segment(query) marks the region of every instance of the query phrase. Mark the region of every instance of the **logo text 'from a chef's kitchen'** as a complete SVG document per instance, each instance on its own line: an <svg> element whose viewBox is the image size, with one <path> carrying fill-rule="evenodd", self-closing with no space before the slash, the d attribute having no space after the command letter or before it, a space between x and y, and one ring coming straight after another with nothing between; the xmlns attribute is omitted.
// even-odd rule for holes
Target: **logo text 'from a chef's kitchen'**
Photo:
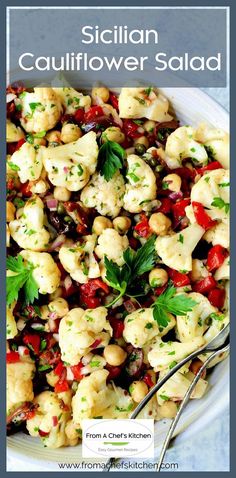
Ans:
<svg viewBox="0 0 236 478"><path fill-rule="evenodd" d="M128 420L102 420L92 419L90 420L83 420L82 425L83 436L82 449L82 455L84 458L97 457L122 457L129 458L134 457L153 458L154 454L154 422L152 419Z"/></svg>

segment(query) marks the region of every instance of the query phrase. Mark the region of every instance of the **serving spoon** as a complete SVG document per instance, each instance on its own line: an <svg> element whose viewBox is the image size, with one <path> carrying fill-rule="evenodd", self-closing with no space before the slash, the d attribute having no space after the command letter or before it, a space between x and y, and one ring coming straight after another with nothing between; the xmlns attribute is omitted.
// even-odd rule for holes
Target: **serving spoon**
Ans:
<svg viewBox="0 0 236 478"><path fill-rule="evenodd" d="M135 419L159 389L184 365L189 361L194 359L200 354L210 352L215 352L215 356L216 355L224 351L220 348L224 345L229 334L229 323L209 342L190 354L179 362L156 384L152 387L148 393L144 398L138 405L134 411L129 418L131 419ZM105 467L107 472L110 472L111 467L115 460L115 458L110 458L107 462ZM164 445L163 448L164 453L162 459L163 462L164 455L172 435L172 433L167 435L166 441L168 437L168 442L164 450ZM179 413L178 420L179 420L180 415ZM205 365L207 361L203 364ZM205 367L202 366L204 370ZM199 375L197 373L196 377Z"/></svg>

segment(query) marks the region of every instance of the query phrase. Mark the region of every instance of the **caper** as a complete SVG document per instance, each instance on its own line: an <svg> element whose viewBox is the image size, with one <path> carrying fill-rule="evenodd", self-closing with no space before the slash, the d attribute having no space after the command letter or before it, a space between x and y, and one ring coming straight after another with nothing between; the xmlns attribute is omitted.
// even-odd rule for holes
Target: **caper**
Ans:
<svg viewBox="0 0 236 478"><path fill-rule="evenodd" d="M71 223L72 222L72 218L70 216L66 215L65 217L64 215L64 221L68 223Z"/></svg>
<svg viewBox="0 0 236 478"><path fill-rule="evenodd" d="M64 214L66 211L64 207L63 203L59 202L57 209L58 214Z"/></svg>
<svg viewBox="0 0 236 478"><path fill-rule="evenodd" d="M141 155L142 155L146 152L146 148L144 144L138 143L137 143L135 147L135 150L136 154Z"/></svg>

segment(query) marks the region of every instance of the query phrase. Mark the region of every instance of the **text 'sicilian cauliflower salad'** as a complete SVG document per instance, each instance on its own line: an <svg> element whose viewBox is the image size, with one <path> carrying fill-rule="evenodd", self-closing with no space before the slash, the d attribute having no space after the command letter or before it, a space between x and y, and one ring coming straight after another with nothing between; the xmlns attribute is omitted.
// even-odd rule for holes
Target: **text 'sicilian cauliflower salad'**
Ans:
<svg viewBox="0 0 236 478"><path fill-rule="evenodd" d="M122 88L119 96L104 87L94 87L89 95L68 87L39 87L29 91L19 84L7 89L7 340L7 427L9 433L21 430L41 439L44 446L52 448L75 445L81 441L83 419L98 418L128 418L153 385L179 361L211 340L228 321L229 237L229 141L227 132L205 124L195 127L180 124L170 113L168 100L154 88ZM167 382L140 414L140 418L173 418L190 383L208 355L204 354L186 365ZM200 399L208 388L207 377L202 376L191 398Z"/></svg>

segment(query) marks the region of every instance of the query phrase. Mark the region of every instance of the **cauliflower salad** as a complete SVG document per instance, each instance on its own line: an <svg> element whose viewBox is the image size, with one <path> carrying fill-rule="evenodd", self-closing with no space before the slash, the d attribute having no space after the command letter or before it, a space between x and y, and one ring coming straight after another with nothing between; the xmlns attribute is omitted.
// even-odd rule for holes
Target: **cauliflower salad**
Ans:
<svg viewBox="0 0 236 478"><path fill-rule="evenodd" d="M228 323L229 238L229 138L226 132L207 124L200 124L196 127L181 125L170 110L168 100L154 87L122 88L119 95L102 86L94 87L89 94L68 87L38 87L29 91L20 83L7 87L7 210L6 215L7 227L7 433L22 431L41 440L44 446L52 448L77 445L82 439L83 419L128 418L150 389L179 361L211 340ZM140 418L173 418L189 385L208 355L203 354L181 368L157 393L140 414ZM199 399L207 392L208 373L199 380L191 399Z"/></svg>

